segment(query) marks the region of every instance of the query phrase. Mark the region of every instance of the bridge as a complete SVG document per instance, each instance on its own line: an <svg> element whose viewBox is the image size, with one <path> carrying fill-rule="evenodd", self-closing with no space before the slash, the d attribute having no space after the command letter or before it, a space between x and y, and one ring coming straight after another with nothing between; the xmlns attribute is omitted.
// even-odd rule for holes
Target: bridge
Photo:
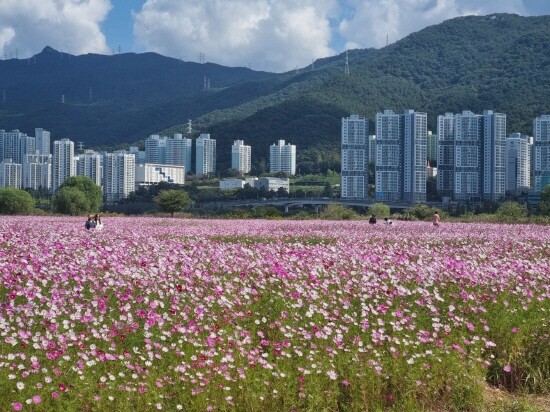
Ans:
<svg viewBox="0 0 550 412"><path fill-rule="evenodd" d="M347 199L320 197L307 197L305 198L283 198L228 200L208 202L202 202L201 206L207 208L238 207L247 207L270 206L283 207L287 214L290 208L294 207L313 206L318 213L320 207L332 204L346 206L369 207L376 203L381 202L373 199ZM401 210L409 208L413 205L408 202L382 202L391 208ZM440 207L443 205L438 202L425 202L425 204L435 207Z"/></svg>

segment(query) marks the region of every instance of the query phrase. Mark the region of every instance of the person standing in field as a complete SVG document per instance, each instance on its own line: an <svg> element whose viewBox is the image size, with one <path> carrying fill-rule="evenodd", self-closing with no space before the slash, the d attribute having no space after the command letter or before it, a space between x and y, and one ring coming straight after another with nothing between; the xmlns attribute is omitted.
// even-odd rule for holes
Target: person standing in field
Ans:
<svg viewBox="0 0 550 412"><path fill-rule="evenodd" d="M438 227L439 227L440 223L440 216L438 212L439 211L435 211L432 217L432 220L433 226Z"/></svg>

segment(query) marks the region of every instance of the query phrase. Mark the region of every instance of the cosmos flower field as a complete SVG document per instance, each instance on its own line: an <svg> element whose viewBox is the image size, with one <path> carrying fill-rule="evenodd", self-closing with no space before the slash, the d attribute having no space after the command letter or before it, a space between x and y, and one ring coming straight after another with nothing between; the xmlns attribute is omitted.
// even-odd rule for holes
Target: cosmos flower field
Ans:
<svg viewBox="0 0 550 412"><path fill-rule="evenodd" d="M82 219L54 217L3 217L0 224L0 410L110 410L261 411L476 410L483 402L483 390L488 384L514 392L549 393L550 375L550 227L540 226L444 223L439 229L423 222L399 222L395 227L369 226L366 222L197 220L149 218L107 218L103 232L85 231Z"/></svg>

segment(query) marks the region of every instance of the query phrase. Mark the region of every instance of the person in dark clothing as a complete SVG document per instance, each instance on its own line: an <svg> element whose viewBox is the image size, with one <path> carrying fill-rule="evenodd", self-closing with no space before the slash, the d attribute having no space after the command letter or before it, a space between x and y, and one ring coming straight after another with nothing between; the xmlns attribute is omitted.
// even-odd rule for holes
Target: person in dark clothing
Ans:
<svg viewBox="0 0 550 412"><path fill-rule="evenodd" d="M93 229L95 229L96 225L96 223L93 217L89 216L88 219L85 224L85 228L88 230Z"/></svg>
<svg viewBox="0 0 550 412"><path fill-rule="evenodd" d="M371 215L370 219L369 220L369 224L375 224L377 223L377 219L376 219L375 215Z"/></svg>

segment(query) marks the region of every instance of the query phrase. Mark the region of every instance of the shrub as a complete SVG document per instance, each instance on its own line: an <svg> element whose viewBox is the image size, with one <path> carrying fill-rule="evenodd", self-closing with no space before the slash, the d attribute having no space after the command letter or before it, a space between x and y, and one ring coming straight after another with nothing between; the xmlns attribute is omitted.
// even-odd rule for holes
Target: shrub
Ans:
<svg viewBox="0 0 550 412"><path fill-rule="evenodd" d="M390 211L390 207L387 205L383 203L375 203L368 208L368 213L377 217L378 218L382 218L389 217L391 212Z"/></svg>
<svg viewBox="0 0 550 412"><path fill-rule="evenodd" d="M11 187L0 189L0 213L5 214L12 215L31 214L33 211L35 202L31 195L25 191Z"/></svg>
<svg viewBox="0 0 550 412"><path fill-rule="evenodd" d="M332 220L354 220L359 218L359 216L354 210L344 206L338 205L330 204L322 210L319 216L321 219Z"/></svg>

